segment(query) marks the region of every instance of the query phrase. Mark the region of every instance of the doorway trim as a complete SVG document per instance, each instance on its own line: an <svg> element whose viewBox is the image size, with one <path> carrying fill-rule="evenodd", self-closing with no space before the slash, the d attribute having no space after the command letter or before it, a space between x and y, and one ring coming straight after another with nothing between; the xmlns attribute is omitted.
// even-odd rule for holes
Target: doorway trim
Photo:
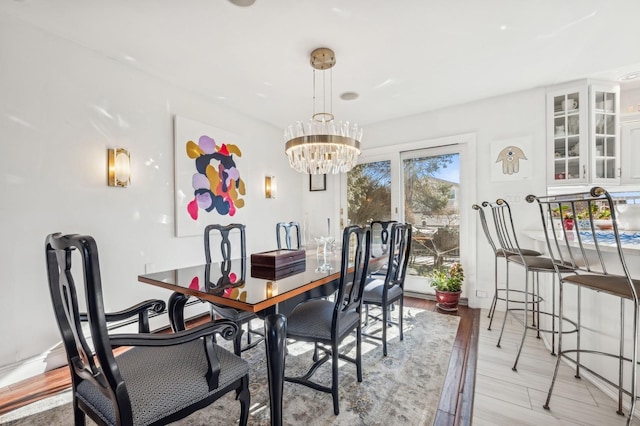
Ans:
<svg viewBox="0 0 640 426"><path fill-rule="evenodd" d="M460 145L460 229L460 243L461 247L460 260L465 269L465 282L462 295L467 298L470 307L476 307L477 243L477 221L471 206L476 202L477 190L476 133L466 133L462 134L428 139L412 142L397 144L363 150L358 163L365 163L383 160L391 160L391 172L398 183L401 179L400 157L402 152L427 149L450 145ZM400 217L401 199L401 189L392 187L391 197L392 219L396 220ZM341 212L346 216L346 174L341 174L340 189L336 195L340 198L339 204Z"/></svg>

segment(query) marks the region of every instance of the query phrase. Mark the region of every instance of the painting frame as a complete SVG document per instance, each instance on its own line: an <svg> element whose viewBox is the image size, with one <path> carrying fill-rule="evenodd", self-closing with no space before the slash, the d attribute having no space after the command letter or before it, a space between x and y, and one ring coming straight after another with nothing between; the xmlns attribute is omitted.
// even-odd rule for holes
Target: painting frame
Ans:
<svg viewBox="0 0 640 426"><path fill-rule="evenodd" d="M231 221L242 223L246 218L245 206L247 173L242 164L241 142L236 134L209 124L174 115L174 158L175 236L180 237L202 235L205 226L211 223L225 223Z"/></svg>
<svg viewBox="0 0 640 426"><path fill-rule="evenodd" d="M326 189L326 174L310 174L309 177L309 191L315 192L316 191L325 191Z"/></svg>
<svg viewBox="0 0 640 426"><path fill-rule="evenodd" d="M532 140L531 136L523 136L505 139L495 140L491 142L490 152L491 170L491 182L510 182L530 179L532 174Z"/></svg>

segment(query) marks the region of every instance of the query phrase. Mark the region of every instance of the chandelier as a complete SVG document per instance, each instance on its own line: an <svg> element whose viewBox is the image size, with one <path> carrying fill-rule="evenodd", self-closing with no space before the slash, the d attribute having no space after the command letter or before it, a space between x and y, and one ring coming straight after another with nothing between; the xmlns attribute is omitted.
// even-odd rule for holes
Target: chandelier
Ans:
<svg viewBox="0 0 640 426"><path fill-rule="evenodd" d="M306 122L299 121L285 128L284 137L286 142L285 149L291 167L300 173L315 174L335 174L348 171L355 166L360 152L360 143L363 131L357 124L351 124L347 121L335 123L330 106L328 112L326 106L326 70L330 70L336 62L334 52L328 48L319 48L312 51L310 62L313 70L313 114L311 119ZM322 111L316 113L316 70L322 71ZM332 79L330 71L329 96L329 102L331 102Z"/></svg>

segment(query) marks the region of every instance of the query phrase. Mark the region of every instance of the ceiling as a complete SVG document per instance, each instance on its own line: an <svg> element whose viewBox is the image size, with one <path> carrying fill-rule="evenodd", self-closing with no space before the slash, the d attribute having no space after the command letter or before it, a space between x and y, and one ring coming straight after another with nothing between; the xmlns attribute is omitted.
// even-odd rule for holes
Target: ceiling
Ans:
<svg viewBox="0 0 640 426"><path fill-rule="evenodd" d="M119 62L215 102L282 128L293 122L307 119L312 115L313 72L308 60L312 49L327 46L335 50L337 63L333 69L333 111L337 118L365 125L513 92L588 77L615 79L640 69L640 1L636 0L375 0L256 0L252 7L238 7L225 0L1 0L0 12L25 22ZM344 92L358 92L358 99L344 102L338 96Z"/></svg>

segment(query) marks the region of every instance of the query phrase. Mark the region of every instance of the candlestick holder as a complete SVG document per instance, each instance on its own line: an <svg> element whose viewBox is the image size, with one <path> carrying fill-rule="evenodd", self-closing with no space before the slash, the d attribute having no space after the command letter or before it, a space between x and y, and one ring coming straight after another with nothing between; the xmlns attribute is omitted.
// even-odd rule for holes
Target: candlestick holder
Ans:
<svg viewBox="0 0 640 426"><path fill-rule="evenodd" d="M316 272L327 272L332 270L333 268L330 262L330 258L334 251L333 251L335 240L332 236L322 236L320 237L316 237L315 240L317 244L317 253L318 267L316 268Z"/></svg>

